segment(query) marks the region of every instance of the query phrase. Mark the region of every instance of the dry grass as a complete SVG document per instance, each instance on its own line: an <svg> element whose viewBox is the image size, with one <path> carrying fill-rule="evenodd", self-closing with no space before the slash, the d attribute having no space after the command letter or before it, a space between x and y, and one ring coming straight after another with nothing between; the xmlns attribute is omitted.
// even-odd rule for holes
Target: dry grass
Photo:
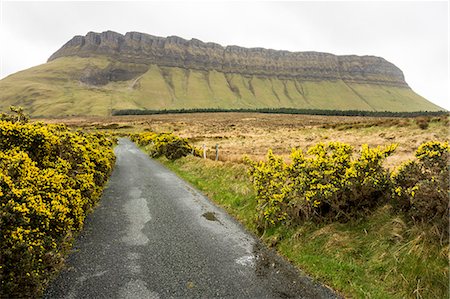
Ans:
<svg viewBox="0 0 450 299"><path fill-rule="evenodd" d="M315 116L245 113L199 113L195 114L179 114L136 116L92 117L82 117L59 119L42 119L46 122L63 122L70 126L88 129L112 129L124 132L132 132L148 130L160 132L173 132L180 136L189 138L195 145L200 146L204 143L210 151L208 156L213 157L215 144L219 144L220 150L220 160L224 161L239 162L244 154L254 159L264 159L269 147L277 154L288 158L292 148L296 147L305 149L310 146L322 142L338 141L350 144L358 150L362 144L367 144L372 147L398 142L399 146L394 156L387 159L386 166L394 167L413 157L415 151L421 143L432 140L444 141L449 140L448 129L448 118L444 117L429 119L429 126L425 129L419 128L419 123L423 123L423 117L419 121L415 119L363 117Z"/></svg>

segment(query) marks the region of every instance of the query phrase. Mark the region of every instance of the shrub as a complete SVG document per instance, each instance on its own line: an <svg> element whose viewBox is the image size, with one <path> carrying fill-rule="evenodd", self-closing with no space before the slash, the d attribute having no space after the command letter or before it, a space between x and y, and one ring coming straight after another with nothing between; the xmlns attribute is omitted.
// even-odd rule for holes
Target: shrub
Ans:
<svg viewBox="0 0 450 299"><path fill-rule="evenodd" d="M21 107L10 106L10 111L13 113L1 113L0 116L0 120L14 122L24 123L28 122L29 118L28 115L26 115Z"/></svg>
<svg viewBox="0 0 450 299"><path fill-rule="evenodd" d="M257 196L257 224L261 230L285 220L287 216L287 203L285 199L285 190L282 189L285 186L287 177L286 167L287 167L282 158L274 155L270 149L267 155L267 162L254 162L247 158L244 158L247 163L251 165L249 170Z"/></svg>
<svg viewBox="0 0 450 299"><path fill-rule="evenodd" d="M380 148L370 149L367 145L363 146L359 158L352 159L353 148L349 145L336 142L327 144L318 144L310 148L305 155L301 149L293 151L291 155L292 163L287 166L281 158L274 155L270 150L266 162L255 162L245 159L250 166L249 170L257 195L258 225L262 229L282 223L286 225L294 225L305 220L328 221L332 220L345 221L365 214L379 204L390 189L389 172L381 166L384 159L394 152L396 145Z"/></svg>
<svg viewBox="0 0 450 299"><path fill-rule="evenodd" d="M115 158L112 149L113 141L102 135L91 135L78 132L72 132L64 126L26 123L24 118L12 118L8 121L0 121L0 264L1 283L0 298L32 297L39 296L52 273L60 267L65 253L70 246L72 235L81 229L86 215L94 206L99 198L102 189L112 169Z"/></svg>
<svg viewBox="0 0 450 299"><path fill-rule="evenodd" d="M416 160L409 161L401 166L396 174L393 175L393 180L395 187L394 198L396 206L408 215L411 220L416 223L424 223L434 225L438 230L438 235L448 244L449 222L449 167L448 163L449 155L449 147L448 142L443 143L435 141L431 141L423 144L416 151Z"/></svg>
<svg viewBox="0 0 450 299"><path fill-rule="evenodd" d="M188 143L187 139L179 137L171 133L162 133L146 132L144 133L131 135L131 139L136 142L141 146L145 146L148 151L150 156L154 158L164 156L170 160L175 160L185 156L186 156L196 150Z"/></svg>
<svg viewBox="0 0 450 299"><path fill-rule="evenodd" d="M428 128L429 126L430 118L420 117L422 118L416 118L416 123L420 129L424 130Z"/></svg>
<svg viewBox="0 0 450 299"><path fill-rule="evenodd" d="M363 145L361 151L359 158L353 161L347 171L344 179L345 187L341 195L342 205L338 206L335 210L340 211L348 211L348 215L344 218L349 221L355 214L366 215L383 201L388 199L390 195L391 184L389 171L383 167L383 163L386 158L393 154L398 145L393 144L385 147L379 147L371 149L367 145Z"/></svg>

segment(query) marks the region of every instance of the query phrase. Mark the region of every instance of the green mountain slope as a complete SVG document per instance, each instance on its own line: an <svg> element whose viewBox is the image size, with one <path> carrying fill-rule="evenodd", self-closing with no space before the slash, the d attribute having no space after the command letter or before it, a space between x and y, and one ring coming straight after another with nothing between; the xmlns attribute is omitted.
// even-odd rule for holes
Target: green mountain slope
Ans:
<svg viewBox="0 0 450 299"><path fill-rule="evenodd" d="M85 36L76 36L50 57L49 62L17 73L0 80L0 110L5 111L10 105L21 106L33 116L108 115L114 110L131 109L157 110L162 109L218 108L227 109L252 108L285 108L343 110L391 111L400 112L445 110L418 95L408 86L400 69L380 57L368 56L337 56L332 54L315 52L291 52L254 48L248 49L235 46L223 47L213 43L206 43L193 39L189 41L176 37L163 38L134 32L123 35L109 31L101 33L90 32Z"/></svg>
<svg viewBox="0 0 450 299"><path fill-rule="evenodd" d="M106 58L98 58L62 57L45 64L14 74L0 81L0 110L5 111L11 105L22 106L28 112L35 116L92 115L109 115L111 110L132 109L224 108L272 108L283 107L321 109L383 111L436 111L442 109L413 92L410 88L353 83L347 83L342 80L326 81L308 81L252 76L237 74L226 74L214 70L210 71L188 70L176 67L161 67L151 64L148 71L136 78L130 80L113 82L100 86L95 86L82 83L78 79L87 67L106 68L111 62Z"/></svg>

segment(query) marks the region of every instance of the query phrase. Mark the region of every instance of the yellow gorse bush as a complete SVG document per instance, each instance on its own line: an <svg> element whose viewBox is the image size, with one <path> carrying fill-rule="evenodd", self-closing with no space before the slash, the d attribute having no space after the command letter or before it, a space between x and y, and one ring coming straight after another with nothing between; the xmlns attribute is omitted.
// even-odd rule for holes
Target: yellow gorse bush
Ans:
<svg viewBox="0 0 450 299"><path fill-rule="evenodd" d="M61 262L62 254L70 245L71 236L82 228L85 217L99 199L102 189L112 170L115 158L112 148L113 140L101 134L94 135L71 131L62 125L47 125L39 123L26 123L22 117L9 121L0 120L0 254L1 298L31 296L39 295L49 276Z"/></svg>
<svg viewBox="0 0 450 299"><path fill-rule="evenodd" d="M393 196L397 207L406 213L414 222L434 225L442 242L448 244L449 238L449 208L450 180L449 165L450 147L448 142L429 141L423 144L416 151L416 159L403 164L393 176L394 187Z"/></svg>
<svg viewBox="0 0 450 299"><path fill-rule="evenodd" d="M307 219L313 219L322 221L329 220L347 221L360 214L364 214L378 204L390 186L389 172L382 167L383 160L394 152L396 145L391 145L384 148L370 148L366 145L362 146L359 157L353 158L354 149L349 145L337 142L333 142L326 144L320 143L308 149L306 154L300 149L294 149L291 154L292 164L286 164L281 157L277 157L270 150L267 156L267 162L256 162L246 159L250 167L249 171L257 194L258 224L261 230L281 223L291 225Z"/></svg>
<svg viewBox="0 0 450 299"><path fill-rule="evenodd" d="M295 225L305 220L322 221L347 221L360 216L365 216L381 203L391 202L398 212L405 213L410 221L434 225L443 243L448 243L449 219L449 162L450 148L447 142L430 141L423 144L416 150L416 159L403 164L392 176L387 169L383 167L383 161L395 151L397 145L393 144L385 147L370 148L366 145L362 145L359 155L355 155L354 150L350 145L334 142L326 144L320 143L312 147L305 153L300 149L293 149L291 156L292 163L286 164L281 157L276 156L269 150L266 161L255 162L248 159L245 160L250 166L249 172L257 195L257 224L261 230L281 224L286 225Z"/></svg>
<svg viewBox="0 0 450 299"><path fill-rule="evenodd" d="M145 147L151 157L156 158L162 156L164 156L170 160L175 160L180 158L186 156L194 151L194 153L198 153L198 150L195 150L193 146L189 144L186 138L182 138L171 133L164 133L144 132L146 133L135 134L131 135L131 139L139 145Z"/></svg>

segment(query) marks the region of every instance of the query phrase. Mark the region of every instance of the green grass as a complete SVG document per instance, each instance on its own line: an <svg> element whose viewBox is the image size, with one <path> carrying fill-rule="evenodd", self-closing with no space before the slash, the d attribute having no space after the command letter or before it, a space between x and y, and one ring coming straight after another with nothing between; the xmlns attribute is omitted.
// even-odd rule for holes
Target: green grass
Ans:
<svg viewBox="0 0 450 299"><path fill-rule="evenodd" d="M414 93L411 89L378 85L347 83L341 80L331 81L303 81L273 77L244 76L239 74L226 74L215 71L190 70L173 67L159 67L152 64L146 73L129 81L113 82L103 86L88 86L80 83L79 79L88 67L105 68L112 63L118 66L117 62L113 62L105 58L62 57L47 63L16 73L0 81L0 111L6 111L10 105L22 106L33 116L98 115L108 115L111 110L136 109L225 108L229 109L244 108L292 108L307 109L401 111L434 111L442 109ZM133 65L122 64L123 67L135 68Z"/></svg>
<svg viewBox="0 0 450 299"><path fill-rule="evenodd" d="M268 245L275 246L280 253L312 276L348 297L359 298L448 298L449 287L448 264L448 247L441 246L432 238L430 228L412 226L401 216L394 213L391 206L386 205L364 219L348 223L315 224L307 223L295 229L280 227L266 231L261 237ZM250 231L257 233L254 221L256 214L256 198L244 165L211 161L192 157L186 157L173 162L165 159L159 159L162 163L202 191L210 198L243 223Z"/></svg>

